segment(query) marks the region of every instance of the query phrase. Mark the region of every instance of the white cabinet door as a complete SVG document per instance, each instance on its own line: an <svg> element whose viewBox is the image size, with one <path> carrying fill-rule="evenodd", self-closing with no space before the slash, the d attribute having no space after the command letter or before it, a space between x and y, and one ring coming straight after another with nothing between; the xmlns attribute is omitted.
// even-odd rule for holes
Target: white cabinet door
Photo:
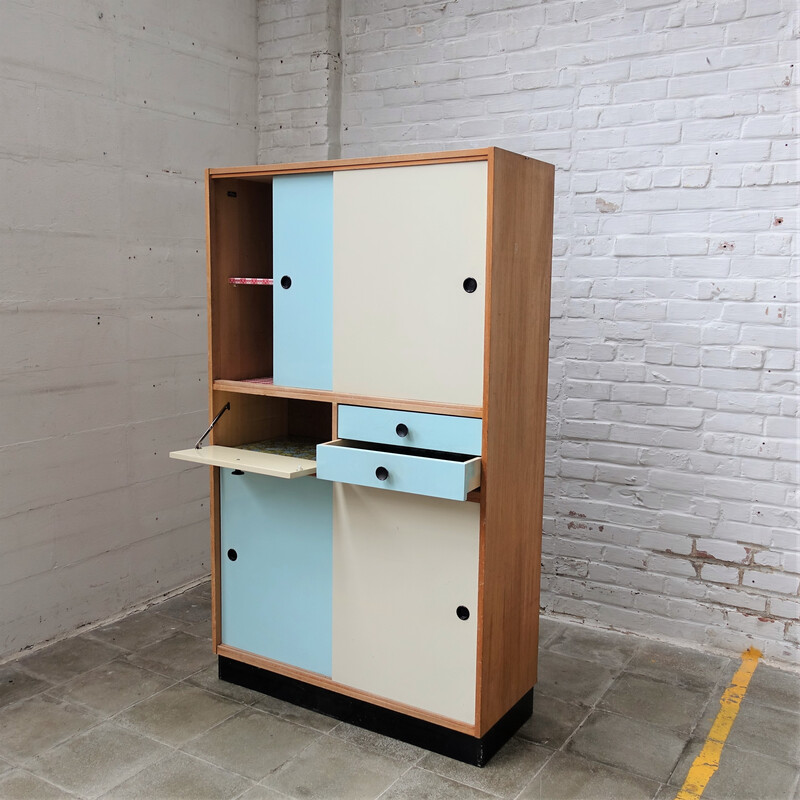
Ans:
<svg viewBox="0 0 800 800"><path fill-rule="evenodd" d="M479 406L482 402L487 209L487 162L456 163L334 172L333 390L338 392Z"/></svg>
<svg viewBox="0 0 800 800"><path fill-rule="evenodd" d="M332 678L337 682L462 722L473 723L475 714L479 524L479 505L336 483L334 487L333 562L333 643Z"/></svg>

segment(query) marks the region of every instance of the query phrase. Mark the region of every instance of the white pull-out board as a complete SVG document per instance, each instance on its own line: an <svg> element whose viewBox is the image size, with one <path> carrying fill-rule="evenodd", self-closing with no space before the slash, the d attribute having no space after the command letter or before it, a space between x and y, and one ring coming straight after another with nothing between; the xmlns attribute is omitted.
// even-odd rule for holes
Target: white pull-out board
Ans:
<svg viewBox="0 0 800 800"><path fill-rule="evenodd" d="M211 445L198 449L190 449L171 452L169 457L199 464L240 470L247 472L289 479L316 474L316 461L295 457L216 445Z"/></svg>

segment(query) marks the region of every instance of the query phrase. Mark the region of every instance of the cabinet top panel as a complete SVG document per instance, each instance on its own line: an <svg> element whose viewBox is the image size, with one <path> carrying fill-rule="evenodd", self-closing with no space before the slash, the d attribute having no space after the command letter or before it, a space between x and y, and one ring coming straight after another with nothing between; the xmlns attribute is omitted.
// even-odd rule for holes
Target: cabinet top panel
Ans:
<svg viewBox="0 0 800 800"><path fill-rule="evenodd" d="M445 151L430 153L393 155L376 157L262 165L222 168L211 168L206 171L210 179L232 177L269 180L275 175L279 174L360 169L471 161L486 161L491 159L495 151L501 148L490 147L477 149ZM515 154L519 158L529 158Z"/></svg>

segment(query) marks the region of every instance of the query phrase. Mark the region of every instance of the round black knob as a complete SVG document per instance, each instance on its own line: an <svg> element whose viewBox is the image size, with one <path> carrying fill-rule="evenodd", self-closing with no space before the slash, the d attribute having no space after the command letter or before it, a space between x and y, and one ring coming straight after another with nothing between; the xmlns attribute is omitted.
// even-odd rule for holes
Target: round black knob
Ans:
<svg viewBox="0 0 800 800"><path fill-rule="evenodd" d="M283 275L280 280L280 284L283 289L289 289L292 284L292 279L287 275Z"/></svg>
<svg viewBox="0 0 800 800"><path fill-rule="evenodd" d="M227 557L232 561L236 561L238 557L237 551L232 548L227 551Z"/></svg>
<svg viewBox="0 0 800 800"><path fill-rule="evenodd" d="M387 469L383 466L379 466L375 472L377 479L383 481L389 477L389 473Z"/></svg>
<svg viewBox="0 0 800 800"><path fill-rule="evenodd" d="M465 621L469 619L470 613L469 609L464 606L459 606L456 610L456 614L460 620Z"/></svg>
<svg viewBox="0 0 800 800"><path fill-rule="evenodd" d="M463 285L464 290L468 293L474 293L476 290L478 285L476 279L469 277L464 280Z"/></svg>
<svg viewBox="0 0 800 800"><path fill-rule="evenodd" d="M239 476L244 475L244 472L242 470L238 469L234 469L231 474L234 475Z"/></svg>
<svg viewBox="0 0 800 800"><path fill-rule="evenodd" d="M401 423L396 426L396 433L399 437L403 438L407 436L409 432L408 428L405 424Z"/></svg>

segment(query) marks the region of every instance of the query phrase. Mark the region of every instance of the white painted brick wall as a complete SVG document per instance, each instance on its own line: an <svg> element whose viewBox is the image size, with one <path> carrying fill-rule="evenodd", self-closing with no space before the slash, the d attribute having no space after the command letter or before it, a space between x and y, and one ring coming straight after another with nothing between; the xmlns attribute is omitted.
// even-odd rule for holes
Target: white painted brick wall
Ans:
<svg viewBox="0 0 800 800"><path fill-rule="evenodd" d="M798 11L794 0L552 0L461 0L457 2L341 0L341 156L351 157L495 145L541 158L557 166L543 592L544 609L636 632L733 650L757 643L771 659L790 661L798 658L797 382L798 78ZM261 161L304 160L320 152L304 125L272 110L292 97L287 81L267 84L261 79ZM317 15L288 0L260 0L262 76L282 53L295 53L288 72L309 73L310 33L295 18L292 39L270 19Z"/></svg>
<svg viewBox="0 0 800 800"><path fill-rule="evenodd" d="M321 160L339 157L340 147L341 92L341 67L340 0L279 0L279 2L258 2L258 43L259 75L258 80L259 142L259 163L276 163L297 160L298 147L303 150L303 160Z"/></svg>
<svg viewBox="0 0 800 800"><path fill-rule="evenodd" d="M37 3L4 0L0 5L0 342L0 658L116 614L208 573L208 471L183 467L167 458L168 450L190 445L205 428L207 414L203 171L207 166L253 162L257 152L257 56L255 0L172 0L168 3L91 2Z"/></svg>

